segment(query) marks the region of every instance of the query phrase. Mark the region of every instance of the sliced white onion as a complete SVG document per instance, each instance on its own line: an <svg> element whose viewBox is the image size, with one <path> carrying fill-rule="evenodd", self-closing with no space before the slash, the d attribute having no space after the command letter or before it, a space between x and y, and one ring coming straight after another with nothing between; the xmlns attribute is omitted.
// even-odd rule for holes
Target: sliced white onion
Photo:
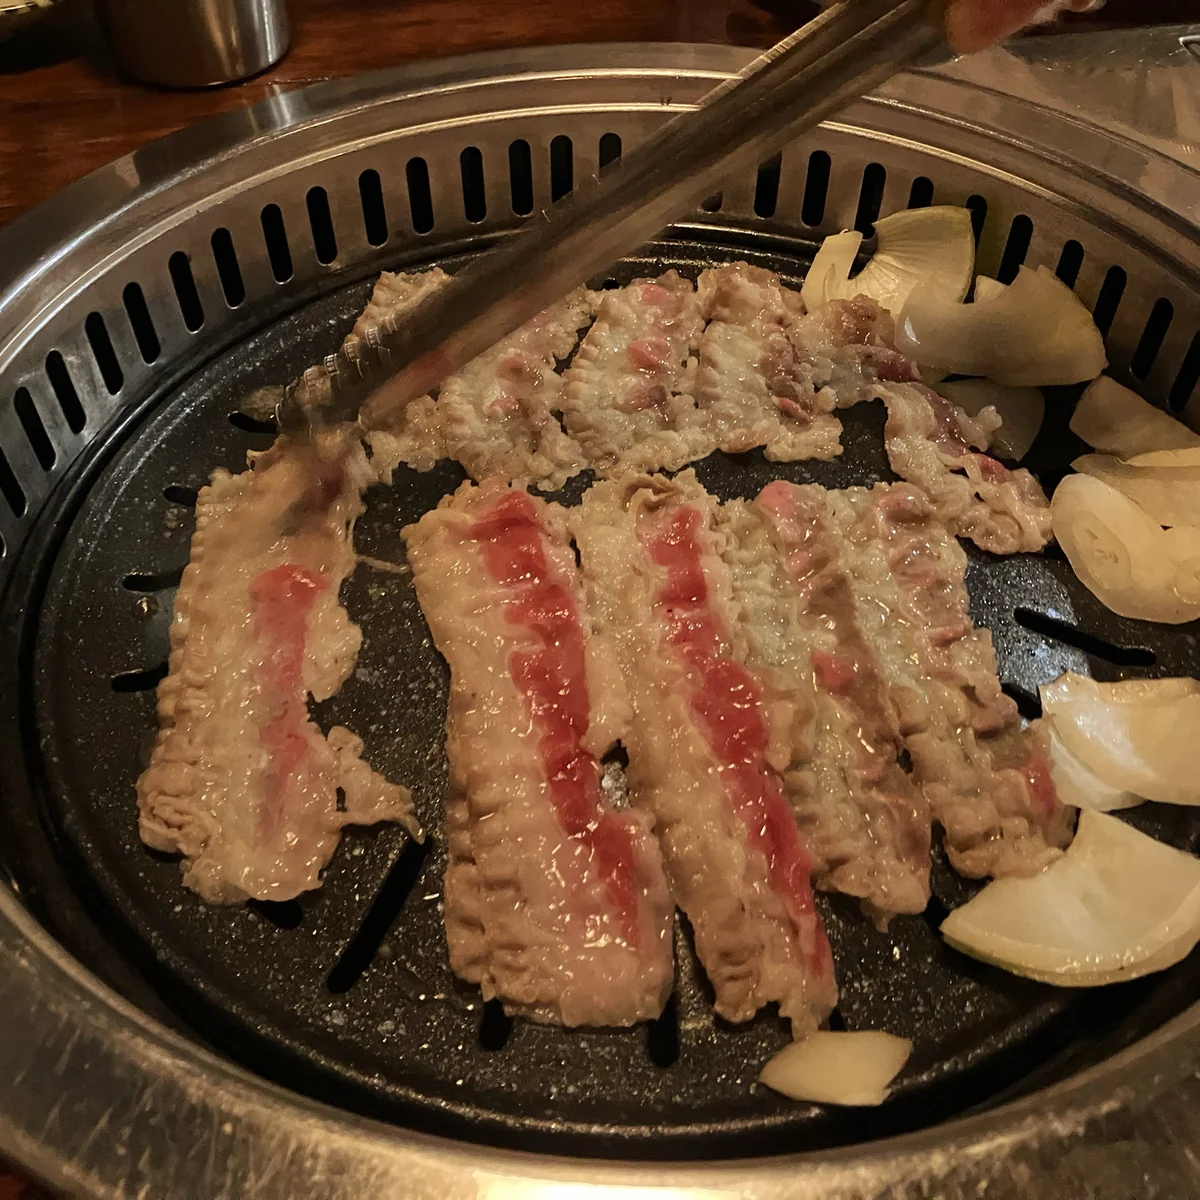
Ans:
<svg viewBox="0 0 1200 1200"><path fill-rule="evenodd" d="M910 296L897 323L896 347L919 363L928 363L956 373L985 377L1014 386L1042 386L1073 383L1095 378L1106 364L1103 339L1086 307L1053 273L1045 269L1021 269L1016 280L996 296L971 304L950 304L917 288Z"/></svg>
<svg viewBox="0 0 1200 1200"><path fill-rule="evenodd" d="M979 274L976 278L973 296L974 302L983 302L995 298L1000 295L1006 290L1007 286L994 278Z"/></svg>
<svg viewBox="0 0 1200 1200"><path fill-rule="evenodd" d="M863 239L860 233L847 231L825 238L803 283L801 295L806 308L811 311L832 300L866 295L896 316L914 289L943 303L958 304L970 286L975 250L970 211L963 208L937 206L894 213L875 222L877 248L871 259L856 276L850 276Z"/></svg>
<svg viewBox="0 0 1200 1200"><path fill-rule="evenodd" d="M1058 798L1065 805L1093 811L1108 812L1137 806L1143 802L1142 798L1128 791L1111 787L1066 749L1051 720L1046 723L1048 736L1050 771Z"/></svg>
<svg viewBox="0 0 1200 1200"><path fill-rule="evenodd" d="M935 390L971 416L975 416L985 407L994 407L1003 423L990 437L989 449L1001 457L1019 462L1028 451L1040 430L1044 416L1044 397L1037 388L1014 388L984 378L939 383Z"/></svg>
<svg viewBox="0 0 1200 1200"><path fill-rule="evenodd" d="M817 1031L801 1041L792 1043L777 1054L763 1067L758 1079L769 1087L795 1100L852 1106L875 1106L887 1099L890 1083L903 1067L911 1052L912 1044L909 1040L880 1031Z"/></svg>
<svg viewBox="0 0 1200 1200"><path fill-rule="evenodd" d="M1128 466L1140 468L1200 469L1200 445L1183 448L1157 450L1138 454L1128 458ZM1196 518L1200 522L1200 511Z"/></svg>
<svg viewBox="0 0 1200 1200"><path fill-rule="evenodd" d="M1183 527L1165 531L1133 501L1098 478L1079 473L1062 479L1055 491L1051 505L1052 529L1078 578L1106 607L1121 616L1177 625L1200 617L1200 531Z"/></svg>
<svg viewBox="0 0 1200 1200"><path fill-rule="evenodd" d="M1175 677L1110 681L1100 681L1068 671L1054 681L1039 687L1039 696L1047 711L1061 710L1073 704L1097 702L1126 705L1158 705L1200 693L1200 681L1190 677Z"/></svg>
<svg viewBox="0 0 1200 1200"><path fill-rule="evenodd" d="M1118 818L1098 812L1083 811L1074 841L1063 857L1034 877L998 879L947 918L940 928L949 943L964 952L1022 976L1060 986L1096 986L1135 978L1170 966L1184 958L1200 940L1200 860L1142 834Z"/></svg>
<svg viewBox="0 0 1200 1200"><path fill-rule="evenodd" d="M1185 681L1155 689L1136 688L1115 702L1080 676L1070 676L1041 691L1043 709L1066 750L1113 789L1127 791L1150 800L1189 806L1200 805L1200 691Z"/></svg>
<svg viewBox="0 0 1200 1200"><path fill-rule="evenodd" d="M1070 429L1086 443L1099 451L1129 458L1146 452L1200 446L1200 436L1182 423L1107 376L1102 376L1091 383L1082 394L1070 422Z"/></svg>
<svg viewBox="0 0 1200 1200"><path fill-rule="evenodd" d="M1200 466L1142 466L1124 462L1112 455L1093 454L1081 456L1071 464L1075 470L1101 480L1118 490L1139 506L1160 525L1174 526L1200 523Z"/></svg>

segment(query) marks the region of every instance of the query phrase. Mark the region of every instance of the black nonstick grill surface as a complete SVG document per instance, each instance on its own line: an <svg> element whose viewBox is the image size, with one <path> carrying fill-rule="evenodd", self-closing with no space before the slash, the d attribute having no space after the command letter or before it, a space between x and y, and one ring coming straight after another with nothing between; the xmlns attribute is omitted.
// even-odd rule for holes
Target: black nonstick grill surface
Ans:
<svg viewBox="0 0 1200 1200"><path fill-rule="evenodd" d="M0 714L10 749L1 765L4 806L0 860L59 937L90 966L220 1051L293 1088L415 1127L534 1150L626 1157L715 1157L836 1146L927 1125L1065 1074L1125 1044L1189 1003L1200 980L1200 959L1146 980L1092 992L1061 991L1015 978L949 951L935 932L942 917L975 889L934 860L934 899L924 917L898 917L883 935L840 897L820 900L838 964L842 996L833 1027L885 1029L914 1039L916 1049L891 1102L877 1110L838 1110L790 1103L753 1084L759 1066L788 1039L773 1012L739 1028L716 1019L683 922L677 930L677 987L664 1017L629 1031L568 1031L509 1019L449 973L441 920L446 670L433 647L405 571L400 531L464 478L452 463L422 476L401 467L392 489L373 489L355 540L361 554L388 566L360 564L342 595L365 640L356 671L337 697L316 709L322 727L341 722L365 737L368 760L391 778L410 784L431 841L420 849L398 829L348 830L319 891L287 903L210 908L180 886L178 864L139 843L133 787L155 729L153 688L164 672L174 587L186 560L195 490L216 465L240 470L247 450L269 444L271 434L237 408L249 390L285 380L335 347L369 293L366 281L325 296L242 341L145 407L95 451L47 514L6 600ZM1036 686L1070 669L1106 677L1195 673L1196 626L1169 629L1116 619L1085 593L1059 555L993 558L973 550L970 583L975 620L994 631L1003 679L1028 716L1036 715ZM721 497L750 496L773 477L843 486L891 478L882 449L883 406L875 402L844 413L846 455L837 463L767 464L760 455L713 456L696 467L704 484ZM1080 448L1065 430L1072 394L1051 395L1047 425L1029 463L1051 484ZM618 279L755 254L676 241L622 267ZM1200 827L1188 810L1146 805L1126 818L1165 841L1196 850ZM800 262L764 255L757 259L794 280Z"/></svg>

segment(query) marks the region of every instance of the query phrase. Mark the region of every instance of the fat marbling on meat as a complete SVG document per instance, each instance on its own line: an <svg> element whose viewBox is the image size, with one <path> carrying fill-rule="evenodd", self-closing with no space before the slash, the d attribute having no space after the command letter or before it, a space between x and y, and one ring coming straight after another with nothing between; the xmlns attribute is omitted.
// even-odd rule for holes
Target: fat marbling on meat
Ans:
<svg viewBox="0 0 1200 1200"><path fill-rule="evenodd" d="M495 480L477 487L467 483L404 533L418 598L451 675L446 747L452 775L447 810L449 858L445 878L445 921L452 967L461 978L480 984L485 997L500 997L507 1010L570 1025L625 1025L660 1014L674 979L671 934L673 909L658 847L643 813L612 808L601 787L601 759L627 730L631 710L607 640L593 629L562 510Z"/></svg>
<svg viewBox="0 0 1200 1200"><path fill-rule="evenodd" d="M814 696L815 718L807 755L798 755L783 769L789 797L815 858L819 886L860 898L881 925L894 914L923 912L929 898L930 819L927 804L898 761L902 745L896 712L875 651L865 638L840 536L830 508L832 494L817 485L796 485L779 481L766 487L752 504L734 502L723 509L732 534L729 545L739 569L735 574L755 655L793 686L809 688Z"/></svg>
<svg viewBox="0 0 1200 1200"><path fill-rule="evenodd" d="M780 715L765 703L763 686L742 660L739 616L721 546L715 499L702 489L690 471L675 478L633 476L598 484L570 514L595 619L614 647L628 690L633 715L624 739L629 761L627 776L632 803L652 817L676 900L691 923L697 952L714 990L717 1012L734 1022L748 1020L761 1006L776 1001L798 1036L814 1029L832 1009L837 995L830 949L812 896L809 852L771 763L772 720ZM790 737L790 713L781 733Z"/></svg>
<svg viewBox="0 0 1200 1200"><path fill-rule="evenodd" d="M937 516L936 507L917 487L898 484L829 492L829 500L840 530L865 630L892 688L914 774L945 833L945 849L953 867L969 877L1033 874L1058 857L1072 835L1071 811L1056 801L1043 733L1036 727L1023 728L1014 702L1002 692L990 632L972 625L965 579L967 556Z"/></svg>
<svg viewBox="0 0 1200 1200"><path fill-rule="evenodd" d="M702 272L697 287L709 319L698 345L698 366L693 379L695 399L719 449L735 453L762 446L767 460L780 461L833 458L840 454L841 423L833 413L837 397L829 387L816 387L812 364L798 353L791 334L804 309L798 293L785 287L773 272L743 263Z"/></svg>
<svg viewBox="0 0 1200 1200"><path fill-rule="evenodd" d="M305 445L280 439L241 475L219 470L199 493L190 559L178 590L170 633L169 673L157 689L160 732L137 786L141 837L152 848L184 855L183 882L210 902L225 903L247 899L284 900L316 887L346 825L398 820L420 837L407 789L384 780L361 760L362 741L341 726L324 736L308 716L306 698L325 699L337 692L353 667L362 636L337 599L340 584L356 564L350 534L373 474L353 430L346 426Z"/></svg>
<svg viewBox="0 0 1200 1200"><path fill-rule="evenodd" d="M692 283L671 270L656 280L638 280L625 287L597 293L596 319L584 337L564 377L562 409L567 430L578 441L589 464L603 474L635 469L674 469L708 454L716 445L691 393L690 378L695 362L693 355L704 325L703 305Z"/></svg>

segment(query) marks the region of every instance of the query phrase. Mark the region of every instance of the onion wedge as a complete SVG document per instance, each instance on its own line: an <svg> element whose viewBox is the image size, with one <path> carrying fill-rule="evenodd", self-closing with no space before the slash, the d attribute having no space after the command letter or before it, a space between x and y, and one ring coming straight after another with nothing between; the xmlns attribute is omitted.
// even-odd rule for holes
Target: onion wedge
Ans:
<svg viewBox="0 0 1200 1200"><path fill-rule="evenodd" d="M1058 798L1065 805L1092 811L1107 812L1134 807L1143 803L1143 799L1133 793L1109 785L1066 749L1052 722L1045 721L1048 736L1050 772Z"/></svg>
<svg viewBox="0 0 1200 1200"><path fill-rule="evenodd" d="M1200 681L1190 677L1173 677L1145 680L1099 681L1069 671L1054 681L1039 688L1039 696L1046 712L1060 711L1074 704L1099 702L1126 705L1157 705L1200 694Z"/></svg>
<svg viewBox="0 0 1200 1200"><path fill-rule="evenodd" d="M1177 625L1200 617L1200 530L1183 526L1165 531L1133 501L1098 478L1081 474L1065 477L1056 488L1051 505L1052 529L1078 578L1109 609L1121 616Z"/></svg>
<svg viewBox="0 0 1200 1200"><path fill-rule="evenodd" d="M963 207L937 206L896 212L874 223L878 248L857 276L849 277L864 238L859 232L847 231L825 238L803 283L801 296L809 312L832 300L867 295L895 317L915 288L930 298L952 305L962 301L970 285L976 251L969 211Z"/></svg>
<svg viewBox="0 0 1200 1200"><path fill-rule="evenodd" d="M1013 386L1043 386L1074 383L1095 378L1106 366L1103 339L1088 310L1070 290L1049 270L1021 268L1016 280L996 296L970 304L952 304L918 289L912 292L897 322L896 348L921 364L927 363L960 374L985 377Z"/></svg>
<svg viewBox="0 0 1200 1200"><path fill-rule="evenodd" d="M1158 450L1137 454L1127 459L1127 465L1138 468L1155 468L1194 469L1200 472L1200 446ZM1200 522L1200 512L1196 512L1197 521Z"/></svg>
<svg viewBox="0 0 1200 1200"><path fill-rule="evenodd" d="M1063 987L1096 986L1135 978L1166 968L1185 958L1200 939L1200 860L1142 834L1118 818L1098 812L1083 811L1075 839L1063 857L1034 877L997 879L943 922L941 932L950 944L965 953L1031 979Z"/></svg>
<svg viewBox="0 0 1200 1200"><path fill-rule="evenodd" d="M977 275L973 295L974 302L983 302L997 297L1005 291L1008 286L996 279L983 275Z"/></svg>
<svg viewBox="0 0 1200 1200"><path fill-rule="evenodd" d="M988 449L1000 457L1019 462L1030 449L1041 427L1044 416L1044 399L1039 389L1010 387L983 378L939 383L935 390L971 416L976 416L984 407L993 406L1003 423L990 437Z"/></svg>
<svg viewBox="0 0 1200 1200"><path fill-rule="evenodd" d="M888 1097L890 1083L903 1067L911 1052L912 1044L909 1040L880 1031L817 1031L801 1041L792 1043L777 1054L763 1067L758 1079L767 1086L793 1099L820 1103L853 1106L876 1106Z"/></svg>
<svg viewBox="0 0 1200 1200"><path fill-rule="evenodd" d="M1085 389L1070 421L1070 430L1096 450L1128 458L1147 452L1200 446L1200 436L1182 423L1107 376L1100 376Z"/></svg>
<svg viewBox="0 0 1200 1200"><path fill-rule="evenodd" d="M1083 677L1069 675L1042 690L1043 709L1066 750L1113 789L1130 792L1146 799L1187 806L1200 806L1200 690L1190 686L1196 681L1167 681L1155 691L1139 683L1121 699L1114 700Z"/></svg>
<svg viewBox="0 0 1200 1200"><path fill-rule="evenodd" d="M1147 456L1139 456L1139 463L1124 462L1110 455L1083 455L1071 464L1075 470L1101 480L1122 493L1139 506L1161 526L1200 525L1200 466L1169 466L1141 465ZM1187 450L1166 452L1188 454Z"/></svg>

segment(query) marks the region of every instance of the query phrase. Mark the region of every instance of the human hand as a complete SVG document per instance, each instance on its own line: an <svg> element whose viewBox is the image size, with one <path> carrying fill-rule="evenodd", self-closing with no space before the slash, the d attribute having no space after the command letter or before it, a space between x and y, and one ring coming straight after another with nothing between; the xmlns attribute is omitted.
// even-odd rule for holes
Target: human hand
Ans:
<svg viewBox="0 0 1200 1200"><path fill-rule="evenodd" d="M1081 12L1099 8L1105 0L950 0L946 13L946 29L952 48L960 53L972 53L999 42L1022 29L1052 21L1064 11Z"/></svg>

